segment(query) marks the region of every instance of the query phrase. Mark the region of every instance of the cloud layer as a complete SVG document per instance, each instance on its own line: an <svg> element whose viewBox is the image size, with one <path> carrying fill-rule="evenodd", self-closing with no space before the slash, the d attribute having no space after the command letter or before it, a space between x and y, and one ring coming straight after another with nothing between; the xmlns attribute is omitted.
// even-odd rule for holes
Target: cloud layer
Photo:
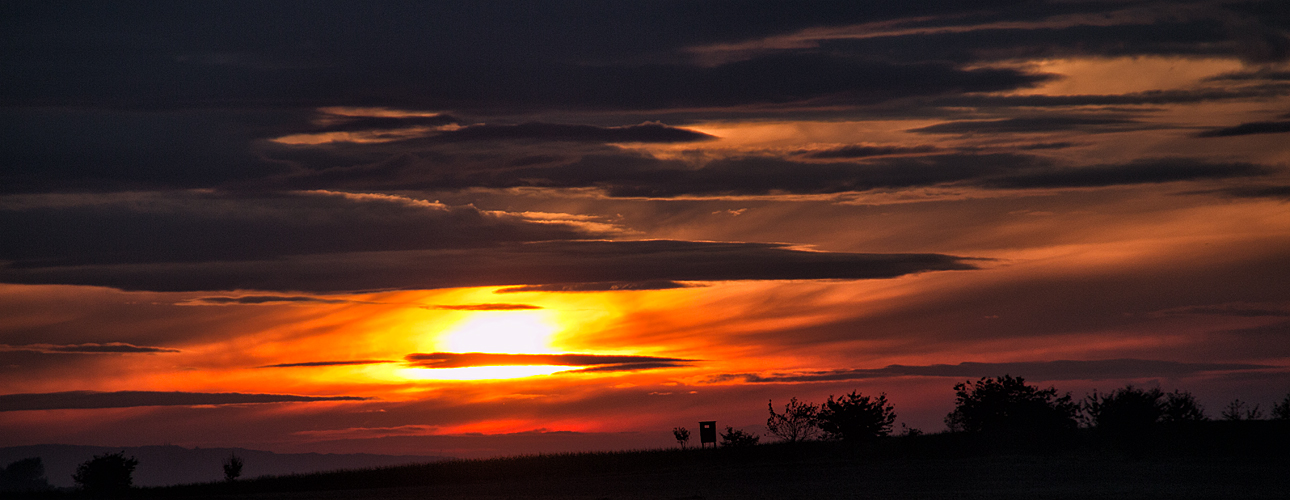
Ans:
<svg viewBox="0 0 1290 500"><path fill-rule="evenodd" d="M367 398L346 396L324 397L271 394L217 393L131 391L106 392L78 391L67 392L0 395L0 412L34 410L115 408L150 406L183 406L253 404L295 402L344 401L359 401Z"/></svg>
<svg viewBox="0 0 1290 500"><path fill-rule="evenodd" d="M1187 363L1167 361L1134 359L1079 360L997 363L966 362L953 365L944 364L920 366L892 365L874 369L854 369L796 373L722 375L713 380L720 381L736 379L754 383L775 383L818 382L911 376L971 378L1016 375L1035 380L1092 380L1164 377L1182 377L1209 372L1274 369L1279 367L1266 365L1233 363Z"/></svg>

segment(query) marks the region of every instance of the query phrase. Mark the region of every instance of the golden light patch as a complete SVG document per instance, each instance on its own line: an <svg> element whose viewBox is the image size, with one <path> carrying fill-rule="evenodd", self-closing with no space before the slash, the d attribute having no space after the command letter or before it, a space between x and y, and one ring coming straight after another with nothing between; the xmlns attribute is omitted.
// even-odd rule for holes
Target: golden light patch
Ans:
<svg viewBox="0 0 1290 500"><path fill-rule="evenodd" d="M1131 93L1158 90L1172 90L1190 87L1209 77L1240 70L1245 66L1239 60L1211 58L1203 59L1172 57L1122 57L1118 58L1097 58L1053 59L1026 63L1026 69L1037 72L1057 74L1062 77L1033 88L1017 90L1016 95L1094 95Z"/></svg>

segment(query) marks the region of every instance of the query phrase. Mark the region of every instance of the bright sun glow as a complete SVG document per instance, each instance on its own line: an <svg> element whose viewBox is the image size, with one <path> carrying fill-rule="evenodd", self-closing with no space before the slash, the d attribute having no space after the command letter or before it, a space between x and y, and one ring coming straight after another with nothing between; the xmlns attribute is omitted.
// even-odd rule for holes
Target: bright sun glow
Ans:
<svg viewBox="0 0 1290 500"><path fill-rule="evenodd" d="M469 319L457 324L440 334L436 343L438 351L463 353L472 352L526 354L558 354L551 346L552 337L559 329L547 311L498 311L474 313Z"/></svg>
<svg viewBox="0 0 1290 500"><path fill-rule="evenodd" d="M464 381L475 380L508 379L554 374L559 372L578 369L576 366L563 366L537 365L535 366L490 366L436 369L408 368L399 369L398 374L401 378L412 380L447 380Z"/></svg>
<svg viewBox="0 0 1290 500"><path fill-rule="evenodd" d="M470 317L435 335L428 351L466 353L549 354L560 354L552 345L553 336L560 330L551 311L488 311L471 313ZM422 368L396 368L397 377L412 380L474 380L507 379L551 374L580 368L573 366L526 365L522 366L488 366L432 369Z"/></svg>

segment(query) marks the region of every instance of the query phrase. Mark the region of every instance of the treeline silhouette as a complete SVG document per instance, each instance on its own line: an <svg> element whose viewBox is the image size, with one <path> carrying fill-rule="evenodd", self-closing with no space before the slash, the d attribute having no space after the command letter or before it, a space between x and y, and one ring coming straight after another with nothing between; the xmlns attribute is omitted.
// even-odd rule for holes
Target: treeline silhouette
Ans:
<svg viewBox="0 0 1290 500"><path fill-rule="evenodd" d="M1290 394L1272 405L1269 420L1263 420L1262 408L1235 399L1222 412L1220 421L1211 420L1191 393L1179 390L1167 393L1158 388L1141 388L1130 385L1105 393L1096 390L1076 402L1069 393L1060 394L1055 387L1042 388L1024 383L1024 378L1006 375L955 384L955 409L944 418L947 432L940 442L962 452L1020 451L1059 452L1075 450L1113 450L1135 454L1158 452L1216 452L1285 453L1290 427ZM885 393L873 398L854 391L835 400L832 395L821 406L791 398L780 412L769 402L768 434L788 443L816 439L847 442L871 442L890 435L896 417L895 408L887 402ZM908 438L924 434L919 429L905 428L902 434Z"/></svg>
<svg viewBox="0 0 1290 500"><path fill-rule="evenodd" d="M684 426L671 429L680 448L659 450L560 454L480 460L456 460L418 465L241 479L243 460L233 454L222 463L225 481L155 488L133 488L131 475L138 461L121 453L98 455L77 467L74 490L56 490L48 484L40 457L15 461L0 471L0 491L35 498L177 497L476 484L503 481L530 481L558 483L572 479L637 474L659 476L785 468L836 467L840 464L880 464L898 460L958 460L975 457L1039 456L1094 457L1118 456L1133 459L1221 458L1281 463L1290 459L1290 394L1271 406L1266 418L1261 407L1236 400L1223 409L1218 420L1211 419L1189 392L1127 386L1104 393L1095 390L1079 401L1053 387L1043 388L1025 383L1023 378L1006 375L955 384L955 409L944 417L945 432L929 433L906 427L893 436L896 410L884 393L873 397L856 391L816 404L791 398L779 411L769 400L766 434L779 440L761 444L759 434L727 426L715 451L687 447L691 434Z"/></svg>

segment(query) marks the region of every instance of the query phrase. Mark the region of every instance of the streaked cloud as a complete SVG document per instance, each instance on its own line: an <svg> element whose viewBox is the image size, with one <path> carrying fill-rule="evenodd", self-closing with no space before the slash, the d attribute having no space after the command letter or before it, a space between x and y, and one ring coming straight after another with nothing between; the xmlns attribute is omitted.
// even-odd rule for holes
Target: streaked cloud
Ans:
<svg viewBox="0 0 1290 500"><path fill-rule="evenodd" d="M781 244L656 241L570 241L491 246L468 250L367 252L279 257L267 260L12 267L0 268L0 280L12 283L76 284L106 286L130 290L181 291L230 290L293 290L320 293L367 290L437 288L665 280L686 281L827 279L885 279L919 272L976 269L971 259L939 254L872 254L797 250Z"/></svg>
<svg viewBox="0 0 1290 500"><path fill-rule="evenodd" d="M375 364L395 363L397 361L381 360L344 360L340 361L318 361L304 362L284 363L260 366L259 368L284 368L307 367L344 366L370 365Z"/></svg>
<svg viewBox="0 0 1290 500"><path fill-rule="evenodd" d="M119 408L149 406L192 406L334 401L360 401L368 398L345 396L333 396L321 397L272 394L129 391L107 392L81 391L50 393L10 394L0 395L0 412L39 410Z"/></svg>
<svg viewBox="0 0 1290 500"><path fill-rule="evenodd" d="M453 353L440 352L408 354L405 358L413 367L430 369L488 366L511 366L540 365L589 367L585 371L610 371L651 369L684 366L691 364L695 360L647 356L598 355L588 354L506 354L484 353Z"/></svg>
<svg viewBox="0 0 1290 500"><path fill-rule="evenodd" d="M1216 129L1199 133L1197 137L1224 137L1239 136L1261 134L1268 134L1285 133L1290 132L1290 121L1270 121L1266 122L1257 122L1243 123L1235 126Z"/></svg>
<svg viewBox="0 0 1290 500"><path fill-rule="evenodd" d="M1020 376L1033 380L1092 380L1167 377L1184 377L1210 372L1244 371L1278 369L1283 367L1245 363L1190 363L1155 360L1131 359L1110 359L1081 361L1073 360L997 363L966 362L953 365L940 364L919 366L895 365L872 369L849 369L784 373L723 375L712 378L711 382L738 380L751 383L780 383L817 382L913 376L926 377L956 377L963 378L996 377L1004 375Z"/></svg>
<svg viewBox="0 0 1290 500"><path fill-rule="evenodd" d="M92 343L57 345L53 344L38 344L10 345L0 344L0 350L12 350L33 351L47 353L82 353L93 354L97 353L108 354L131 353L176 353L181 351L176 349L148 346L140 346L119 342L111 342L107 343Z"/></svg>
<svg viewBox="0 0 1290 500"><path fill-rule="evenodd" d="M529 285L503 288L496 291L498 293L545 292L592 292L613 291L662 290L693 287L698 285L688 284L667 280L651 280L650 281L626 282L561 283L538 285Z"/></svg>
<svg viewBox="0 0 1290 500"><path fill-rule="evenodd" d="M543 307L529 304L493 303L482 303L480 304L442 305L426 306L422 308L447 310L470 311L499 311L532 310L541 309Z"/></svg>

